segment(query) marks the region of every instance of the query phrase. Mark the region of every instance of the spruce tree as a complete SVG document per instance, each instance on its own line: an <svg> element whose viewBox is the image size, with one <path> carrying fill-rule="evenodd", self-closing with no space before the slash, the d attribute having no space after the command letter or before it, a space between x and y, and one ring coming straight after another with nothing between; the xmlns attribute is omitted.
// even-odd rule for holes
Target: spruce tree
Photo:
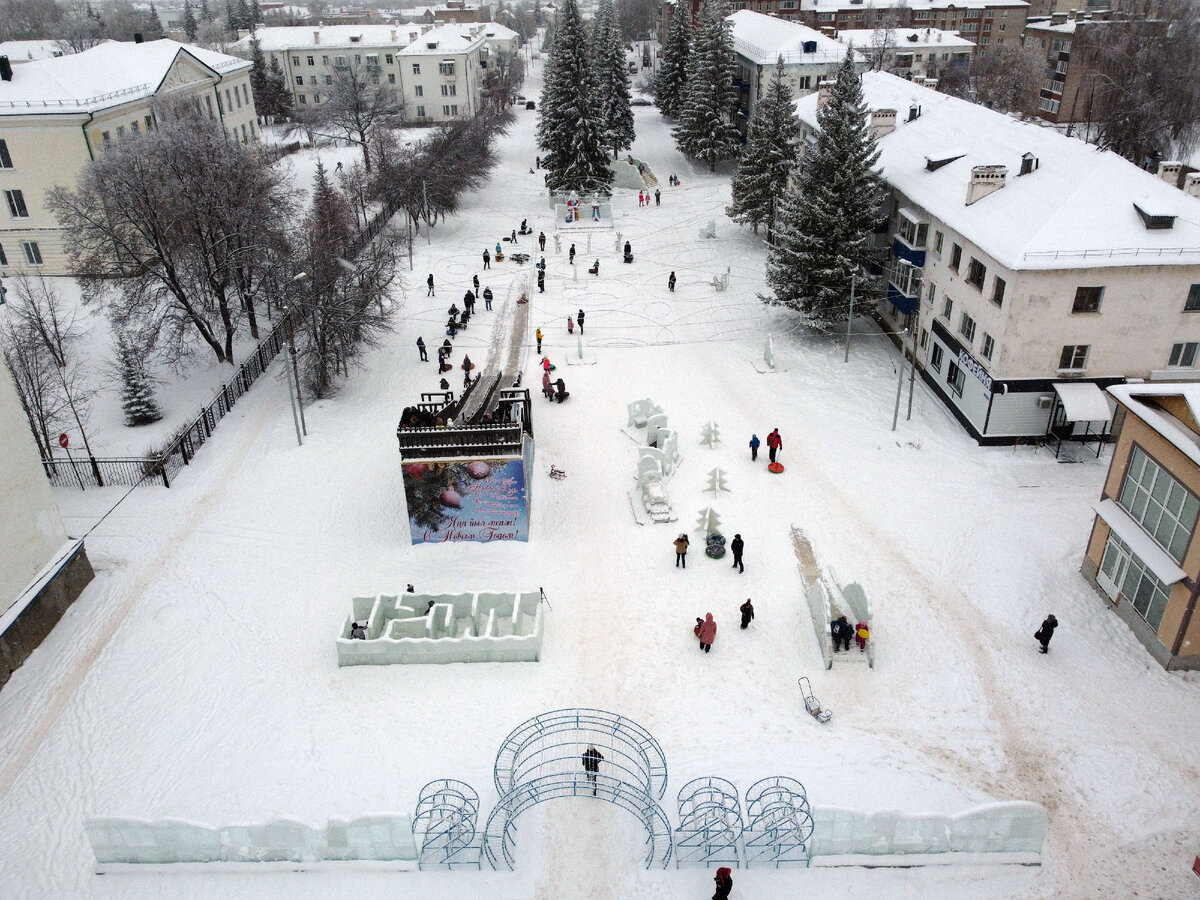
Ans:
<svg viewBox="0 0 1200 900"><path fill-rule="evenodd" d="M185 0L183 15L183 22L186 39L190 42L195 40L198 28L198 23L194 12L191 5L190 0Z"/></svg>
<svg viewBox="0 0 1200 900"><path fill-rule="evenodd" d="M740 136L733 122L738 96L734 80L737 64L733 46L732 25L726 18L727 8L724 0L705 0L700 13L699 25L688 64L686 97L673 133L678 147L685 155L708 163L711 171L715 171L717 163L737 155L740 144Z"/></svg>
<svg viewBox="0 0 1200 900"><path fill-rule="evenodd" d="M150 3L147 21L147 38L151 40L161 39L164 34L162 24L154 3Z"/></svg>
<svg viewBox="0 0 1200 900"><path fill-rule="evenodd" d="M686 4L676 4L663 50L663 58L655 79L655 102L662 114L673 119L678 118L686 97L687 87L687 70L692 44L690 13Z"/></svg>
<svg viewBox="0 0 1200 900"><path fill-rule="evenodd" d="M263 116L268 116L272 114L271 107L269 76L265 56L261 48L261 41L253 35L250 39L251 59L252 65L249 78L251 90L257 114Z"/></svg>
<svg viewBox="0 0 1200 900"><path fill-rule="evenodd" d="M594 27L593 50L601 115L606 126L607 146L612 147L614 158L619 157L620 151L631 146L635 137L628 69L615 6L612 0L600 0Z"/></svg>
<svg viewBox="0 0 1200 900"><path fill-rule="evenodd" d="M272 55L267 78L268 94L270 101L270 115L288 120L293 115L293 98L286 78L277 57ZM268 114L260 111L260 114Z"/></svg>
<svg viewBox="0 0 1200 900"><path fill-rule="evenodd" d="M863 261L868 239L877 220L885 191L873 170L880 153L869 131L868 111L863 98L860 79L853 66L853 51L847 51L828 99L817 113L819 135L801 163L799 173L780 210L778 238L768 258L767 281L775 293L769 302L785 305L804 313L814 326L826 329L842 321L847 309L852 277Z"/></svg>
<svg viewBox="0 0 1200 900"><path fill-rule="evenodd" d="M760 225L766 225L768 243L773 241L779 199L787 190L797 163L798 140L800 135L799 122L795 112L793 91L785 77L783 59L780 55L775 72L764 96L757 107L749 129L749 139L731 184L731 201L725 212L735 221L750 224L756 233Z"/></svg>
<svg viewBox="0 0 1200 900"><path fill-rule="evenodd" d="M117 335L117 344L118 366L122 382L121 400L124 413L125 425L132 427L152 423L160 420L162 415L154 398L153 384L145 365L143 357L132 339L124 335Z"/></svg>
<svg viewBox="0 0 1200 900"><path fill-rule="evenodd" d="M200 10L198 18L200 22L209 22L214 20L214 13L209 9L208 0L200 0Z"/></svg>
<svg viewBox="0 0 1200 900"><path fill-rule="evenodd" d="M597 99L595 76L589 58L587 37L575 0L564 0L556 12L555 42L546 67L537 131L538 145L543 151L543 164L548 172L547 185L553 191L607 191L614 177L607 156L607 132Z"/></svg>

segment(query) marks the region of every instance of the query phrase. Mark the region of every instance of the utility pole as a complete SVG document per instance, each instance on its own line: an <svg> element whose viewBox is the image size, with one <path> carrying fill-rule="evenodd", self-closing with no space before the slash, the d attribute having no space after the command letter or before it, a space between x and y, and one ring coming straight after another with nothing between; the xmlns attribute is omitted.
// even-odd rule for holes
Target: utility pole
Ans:
<svg viewBox="0 0 1200 900"><path fill-rule="evenodd" d="M853 314L857 273L853 271L851 284L850 303L847 321L845 347L844 362L848 362L851 336L851 325Z"/></svg>
<svg viewBox="0 0 1200 900"><path fill-rule="evenodd" d="M428 204L426 182L422 180L423 207L428 220ZM430 221L427 221L427 246L429 246L431 242L430 230L432 226Z"/></svg>
<svg viewBox="0 0 1200 900"><path fill-rule="evenodd" d="M294 333L294 321L290 314L290 307L284 306L284 314L288 324L288 339L286 347L287 354L290 358L290 367L285 360L285 369L289 377L289 398L291 402L294 421L296 427L298 444L303 445L302 436L307 432L299 385L298 367ZM293 285L307 279L307 273L301 272L292 278L288 285Z"/></svg>
<svg viewBox="0 0 1200 900"><path fill-rule="evenodd" d="M893 421L891 430L894 432L897 427L899 411L905 373L904 370L904 363L905 339L908 329L901 336L900 348L901 352L901 359L898 366L898 378L897 391L895 403Z"/></svg>
<svg viewBox="0 0 1200 900"><path fill-rule="evenodd" d="M906 421L911 421L915 377L917 336L919 331L920 299L918 295L916 309L914 313L914 317L911 325L912 329L913 339L911 355L911 362L909 380L909 391L906 417Z"/></svg>

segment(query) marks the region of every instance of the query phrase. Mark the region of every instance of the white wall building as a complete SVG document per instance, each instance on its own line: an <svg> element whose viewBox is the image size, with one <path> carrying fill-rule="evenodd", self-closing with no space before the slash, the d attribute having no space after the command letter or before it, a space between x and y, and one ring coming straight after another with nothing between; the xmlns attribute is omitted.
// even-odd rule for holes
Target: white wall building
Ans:
<svg viewBox="0 0 1200 900"><path fill-rule="evenodd" d="M487 58L486 30L492 23L468 24L440 25L423 32L417 40L400 52L404 98L407 118L415 123L448 121L476 115L482 105L481 89L482 63Z"/></svg>
<svg viewBox="0 0 1200 900"><path fill-rule="evenodd" d="M0 276L14 269L35 270L48 274L67 274L67 261L58 224L44 204L46 191L60 185L73 185L79 170L108 144L154 125L153 99L169 95L195 99L212 119L219 119L231 139L242 143L258 139L248 63L238 58L166 40L143 43L106 42L81 53L25 63L12 69L10 80L0 80L0 225Z"/></svg>
<svg viewBox="0 0 1200 900"><path fill-rule="evenodd" d="M740 10L727 17L732 26L734 49L738 59L738 87L740 92L738 118L739 129L745 134L759 101L772 79L779 58L783 56L785 75L797 96L814 91L821 80L835 74L848 49L838 42L806 26L748 10ZM860 54L855 54L859 72L867 68L867 59Z"/></svg>
<svg viewBox="0 0 1200 900"><path fill-rule="evenodd" d="M887 299L880 304L880 315L898 330L915 321L918 363L926 379L960 421L981 443L1002 443L1046 433L1050 415L1062 409L1055 383L1088 381L1103 388L1128 378L1184 380L1200 376L1200 202L1116 155L887 74L871 72L862 79L881 153L879 168L891 190ZM818 97L809 95L796 103L807 140L814 134ZM1072 431L1065 417L1054 423L1056 434Z"/></svg>
<svg viewBox="0 0 1200 900"><path fill-rule="evenodd" d="M837 40L844 45L854 47L872 57L879 51L883 57L883 70L907 78L940 78L944 71L954 65L968 66L976 45L956 33L933 28L893 28L889 29L848 29L837 33Z"/></svg>

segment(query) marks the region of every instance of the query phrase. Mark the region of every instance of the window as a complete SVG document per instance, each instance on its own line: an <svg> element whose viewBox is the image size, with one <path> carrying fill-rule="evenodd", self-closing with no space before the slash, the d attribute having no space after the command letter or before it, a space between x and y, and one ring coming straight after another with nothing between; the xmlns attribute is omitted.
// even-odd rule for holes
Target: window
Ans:
<svg viewBox="0 0 1200 900"><path fill-rule="evenodd" d="M936 287L933 283L929 283L928 288L927 301L931 307L935 301L936 291Z"/></svg>
<svg viewBox="0 0 1200 900"><path fill-rule="evenodd" d="M983 286L986 278L986 267L975 258L971 258L965 280L969 284L982 291Z"/></svg>
<svg viewBox="0 0 1200 900"><path fill-rule="evenodd" d="M239 92L235 87L233 95L237 108L240 109L242 105L242 99ZM312 80L315 82L315 76Z"/></svg>
<svg viewBox="0 0 1200 900"><path fill-rule="evenodd" d="M327 55L322 55L322 65L326 67L330 66L330 57Z"/></svg>
<svg viewBox="0 0 1200 900"><path fill-rule="evenodd" d="M38 243L34 241L22 242L22 247L26 260L29 265L43 265L43 260Z"/></svg>
<svg viewBox="0 0 1200 900"><path fill-rule="evenodd" d="M976 328L976 324L973 318L964 311L961 315L959 328L959 332L969 345L973 343Z"/></svg>
<svg viewBox="0 0 1200 900"><path fill-rule="evenodd" d="M1067 345L1062 348L1059 366L1059 370L1083 371L1086 367L1089 345Z"/></svg>
<svg viewBox="0 0 1200 900"><path fill-rule="evenodd" d="M443 84L441 87L441 92L442 96L456 96L456 84Z"/></svg>
<svg viewBox="0 0 1200 900"><path fill-rule="evenodd" d="M981 354L985 360L991 361L993 358L995 346L994 340L991 335L985 332L982 337Z"/></svg>
<svg viewBox="0 0 1200 900"><path fill-rule="evenodd" d="M298 100L301 105L307 105L307 97L303 94L298 94Z"/></svg>
<svg viewBox="0 0 1200 900"><path fill-rule="evenodd" d="M443 75L452 76L455 74L455 63L452 61L444 61L439 64L439 73Z"/></svg>
<svg viewBox="0 0 1200 900"><path fill-rule="evenodd" d="M393 64L394 59L393 54L385 54L385 62L389 65Z"/></svg>
<svg viewBox="0 0 1200 900"><path fill-rule="evenodd" d="M144 118L144 122L146 130L148 131L152 130L153 122L151 115L146 115ZM210 110L211 112L211 105Z"/></svg>
<svg viewBox="0 0 1200 900"><path fill-rule="evenodd" d="M798 8L797 6L798 0L780 0L779 5L779 9L794 10Z"/></svg>
<svg viewBox="0 0 1200 900"><path fill-rule="evenodd" d="M324 75L326 85L332 85L333 80L332 75Z"/></svg>
<svg viewBox="0 0 1200 900"><path fill-rule="evenodd" d="M942 231L936 231L935 236L933 252L940 256L942 252L944 236Z"/></svg>
<svg viewBox="0 0 1200 900"><path fill-rule="evenodd" d="M214 118L213 106L212 101L212 97L206 95L205 100L207 111L209 118Z"/></svg>
<svg viewBox="0 0 1200 900"><path fill-rule="evenodd" d="M125 133L125 129L123 125L122 126L118 126L116 130L118 139L119 138L123 137Z"/></svg>
<svg viewBox="0 0 1200 900"><path fill-rule="evenodd" d="M240 127L242 139L242 143L248 143L247 127L246 123L242 123ZM319 99L316 101L319 102Z"/></svg>
<svg viewBox="0 0 1200 900"><path fill-rule="evenodd" d="M378 54L368 54L366 57L366 64L368 68L379 68L379 58Z"/></svg>
<svg viewBox="0 0 1200 900"><path fill-rule="evenodd" d="M443 114L446 116L458 116L458 105L443 105Z"/></svg>
<svg viewBox="0 0 1200 900"><path fill-rule="evenodd" d="M924 248L927 241L928 223L919 223L902 214L899 217L899 233L901 238L913 248Z"/></svg>
<svg viewBox="0 0 1200 900"><path fill-rule="evenodd" d="M335 68L347 68L347 57L343 55L336 55L335 58Z"/></svg>
<svg viewBox="0 0 1200 900"><path fill-rule="evenodd" d="M321 100L320 98L321 96L319 92L314 92L314 104L320 104Z"/></svg>
<svg viewBox="0 0 1200 900"><path fill-rule="evenodd" d="M1196 358L1197 347L1200 346L1197 342L1175 343L1171 351L1168 364L1169 367L1194 367Z"/></svg>
<svg viewBox="0 0 1200 900"><path fill-rule="evenodd" d="M307 65L311 67L315 65L315 60L313 55L307 55Z"/></svg>
<svg viewBox="0 0 1200 900"><path fill-rule="evenodd" d="M303 86L304 83L303 76L295 76L296 84L299 86Z"/></svg>
<svg viewBox="0 0 1200 900"><path fill-rule="evenodd" d="M300 64L299 57L297 56L292 56L292 62L293 66L299 66Z"/></svg>
<svg viewBox="0 0 1200 900"><path fill-rule="evenodd" d="M948 321L950 321L953 310L953 301L949 296L945 296L943 302L942 316Z"/></svg>
<svg viewBox="0 0 1200 900"><path fill-rule="evenodd" d="M131 131L134 133L140 133L140 124L136 120L131 123Z"/></svg>
<svg viewBox="0 0 1200 900"><path fill-rule="evenodd" d="M932 13L928 10L914 10L912 14L914 21L926 21L930 19Z"/></svg>
<svg viewBox="0 0 1200 900"><path fill-rule="evenodd" d="M1178 564L1182 562L1200 511L1200 500L1139 447L1135 446L1130 456L1125 479L1117 501Z"/></svg>
<svg viewBox="0 0 1200 900"><path fill-rule="evenodd" d="M990 300L998 306L1002 306L1006 288L1006 281L997 275L994 279L993 290Z"/></svg>
<svg viewBox="0 0 1200 900"><path fill-rule="evenodd" d="M243 99L246 105L250 105L250 99L248 91L248 87L247 83L243 83L241 87Z"/></svg>
<svg viewBox="0 0 1200 900"><path fill-rule="evenodd" d="M941 345L935 343L932 350L930 358L930 366L935 371L940 372L943 359L943 349Z"/></svg>
<svg viewBox="0 0 1200 900"><path fill-rule="evenodd" d="M104 144L109 144L111 141L111 135L109 131L104 131L101 135Z"/></svg>
<svg viewBox="0 0 1200 900"><path fill-rule="evenodd" d="M362 58L361 54L355 54L354 58L356 64L361 64L362 62Z"/></svg>
<svg viewBox="0 0 1200 900"><path fill-rule="evenodd" d="M0 139L0 168L13 168L12 160L5 140Z"/></svg>
<svg viewBox="0 0 1200 900"><path fill-rule="evenodd" d="M956 272L960 269L962 254L962 250L961 246L957 244L953 244L951 253L950 268Z"/></svg>
<svg viewBox="0 0 1200 900"><path fill-rule="evenodd" d="M30 216L21 190L5 190L5 195L10 213L13 218L26 218Z"/></svg>
<svg viewBox="0 0 1200 900"><path fill-rule="evenodd" d="M416 97L423 97L423 86L417 84L414 88L414 93Z"/></svg>
<svg viewBox="0 0 1200 900"><path fill-rule="evenodd" d="M416 109L416 114L418 118L422 118L426 116L425 106L419 104Z"/></svg>
<svg viewBox="0 0 1200 900"><path fill-rule="evenodd" d="M1039 110L1055 114L1059 112L1061 101L1059 100L1047 98L1041 98L1039 102Z"/></svg>
<svg viewBox="0 0 1200 900"><path fill-rule="evenodd" d="M7 258L2 245L0 245L0 266L7 266L8 264Z"/></svg>
<svg viewBox="0 0 1200 900"><path fill-rule="evenodd" d="M388 81L391 85L396 83L396 78L395 73L388 73Z"/></svg>
<svg viewBox="0 0 1200 900"><path fill-rule="evenodd" d="M1103 292L1103 287L1079 287L1076 292L1071 313L1093 313L1098 312Z"/></svg>
<svg viewBox="0 0 1200 900"><path fill-rule="evenodd" d="M315 75L309 77L309 81L310 85L315 87L318 83L317 78ZM239 103L240 106L240 100Z"/></svg>
<svg viewBox="0 0 1200 900"><path fill-rule="evenodd" d="M1170 593L1168 586L1162 583L1115 533L1110 533L1097 578L1105 590L1124 597L1156 632L1160 626Z"/></svg>
<svg viewBox="0 0 1200 900"><path fill-rule="evenodd" d="M1189 312L1196 311L1200 311L1200 284L1194 284L1190 287L1185 304L1184 311ZM0 149L4 143L0 140Z"/></svg>
<svg viewBox="0 0 1200 900"><path fill-rule="evenodd" d="M417 75L421 74L420 65L419 63L413 63L412 66L412 74Z"/></svg>
<svg viewBox="0 0 1200 900"><path fill-rule="evenodd" d="M958 398L962 396L965 383L965 375L955 362L950 362L948 366L946 380L951 389Z"/></svg>

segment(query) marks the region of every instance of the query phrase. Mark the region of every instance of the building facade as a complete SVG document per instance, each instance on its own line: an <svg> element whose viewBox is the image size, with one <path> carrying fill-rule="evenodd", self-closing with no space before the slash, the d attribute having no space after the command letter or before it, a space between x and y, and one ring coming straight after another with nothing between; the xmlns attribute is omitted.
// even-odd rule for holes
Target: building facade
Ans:
<svg viewBox="0 0 1200 900"><path fill-rule="evenodd" d="M249 62L165 39L141 44L107 42L81 53L26 63L13 69L6 80L0 80L0 187L5 203L0 209L0 276L11 271L38 271L51 276L69 273L61 230L45 204L46 191L58 186L72 186L80 170L109 144L154 126L153 101L161 96L193 99L210 117L220 120L231 140L243 143L258 139L253 99L249 86Z"/></svg>
<svg viewBox="0 0 1200 900"><path fill-rule="evenodd" d="M1109 389L1116 404L1118 429L1113 452L1080 572L1119 615L1160 664L1169 669L1200 669L1200 616L1195 615L1200 591L1200 544L1194 540L1200 505L1200 385L1128 385Z"/></svg>
<svg viewBox="0 0 1200 900"><path fill-rule="evenodd" d="M968 67L975 49L974 43L952 32L945 32L935 28L894 28L890 29L854 29L837 32L836 41L846 46L852 46L872 58L881 57L879 69L903 77L917 79L940 79L945 72L955 66Z"/></svg>
<svg viewBox="0 0 1200 900"><path fill-rule="evenodd" d="M442 25L425 31L411 44L399 53L403 74L402 85L407 119L413 123L438 122L473 117L482 108L481 80L488 53L486 31L490 24Z"/></svg>
<svg viewBox="0 0 1200 900"><path fill-rule="evenodd" d="M886 295L877 312L890 331L905 332L907 348L915 341L915 363L934 392L979 443L998 444L1053 435L1063 437L1104 426L1072 419L1057 400L1055 384L1087 382L1098 392L1132 377L1154 381L1197 379L1200 342L1200 202L1113 154L887 74L868 72L862 80L881 152L879 168L890 191L880 264ZM806 97L796 104L807 139L814 134L818 97Z"/></svg>

